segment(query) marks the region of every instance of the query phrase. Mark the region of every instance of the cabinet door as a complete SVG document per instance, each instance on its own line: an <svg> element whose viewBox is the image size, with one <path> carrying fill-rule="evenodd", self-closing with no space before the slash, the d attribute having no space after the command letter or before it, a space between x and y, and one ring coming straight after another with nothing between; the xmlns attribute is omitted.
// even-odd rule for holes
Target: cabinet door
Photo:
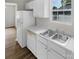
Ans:
<svg viewBox="0 0 79 59"><path fill-rule="evenodd" d="M50 9L49 5L49 3L50 5L49 0L35 0L34 3L34 16L37 17L44 18L48 18L49 16L49 9L50 11L49 7Z"/></svg>
<svg viewBox="0 0 79 59"><path fill-rule="evenodd" d="M65 59L74 59L74 53L68 50L66 52L66 56L67 58Z"/></svg>
<svg viewBox="0 0 79 59"><path fill-rule="evenodd" d="M35 24L35 18L33 16L33 11L23 11L23 28L26 29L27 29L27 27Z"/></svg>
<svg viewBox="0 0 79 59"><path fill-rule="evenodd" d="M31 1L27 3L26 4L25 8L28 9L33 9L34 8L34 4L35 0Z"/></svg>
<svg viewBox="0 0 79 59"><path fill-rule="evenodd" d="M35 6L34 11L34 16L37 17L43 17L44 15L44 11L43 13L44 9L44 0L35 0L36 5L33 6Z"/></svg>
<svg viewBox="0 0 79 59"><path fill-rule="evenodd" d="M55 52L53 51L48 51L48 59L66 59Z"/></svg>
<svg viewBox="0 0 79 59"><path fill-rule="evenodd" d="M29 31L27 31L27 45L28 49L30 49L33 54L36 55L36 35Z"/></svg>
<svg viewBox="0 0 79 59"><path fill-rule="evenodd" d="M19 28L17 28L17 40L21 47L23 48L24 47L23 44L23 34L22 29L22 25L21 23Z"/></svg>
<svg viewBox="0 0 79 59"><path fill-rule="evenodd" d="M38 59L47 59L47 47L42 44L43 43L38 42L37 48L38 54Z"/></svg>

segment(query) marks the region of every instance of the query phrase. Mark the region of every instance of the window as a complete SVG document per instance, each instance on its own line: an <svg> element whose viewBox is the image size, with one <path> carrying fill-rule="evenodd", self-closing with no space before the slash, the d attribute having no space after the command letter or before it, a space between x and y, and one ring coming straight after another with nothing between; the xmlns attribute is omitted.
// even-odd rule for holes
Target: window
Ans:
<svg viewBox="0 0 79 59"><path fill-rule="evenodd" d="M65 22L71 22L71 10L72 12L71 7L71 0L52 0L52 4L53 2L52 7L52 20Z"/></svg>

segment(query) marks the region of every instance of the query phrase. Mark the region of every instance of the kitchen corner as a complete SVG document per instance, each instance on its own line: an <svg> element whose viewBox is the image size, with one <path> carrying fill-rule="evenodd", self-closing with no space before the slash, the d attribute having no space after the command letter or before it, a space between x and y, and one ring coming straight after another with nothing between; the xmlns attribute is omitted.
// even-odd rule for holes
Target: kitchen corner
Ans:
<svg viewBox="0 0 79 59"><path fill-rule="evenodd" d="M55 40L52 40L49 38L42 35L40 34L46 32L48 30L47 28L41 27L40 26L31 26L27 28L27 31L29 32L29 31L32 32L36 37L34 40L37 40L35 41L35 50L36 50L36 53L33 53L37 58L45 58L45 56L44 57L40 56L40 52L42 51L40 50L39 45L41 41L41 44L42 44L47 47L45 50L47 49L47 51L50 51L52 50L61 56L63 56L61 58L63 57L63 58L73 58L73 55L74 55L74 38L73 37L70 37L67 42L64 43L61 43ZM30 50L33 51L33 49L29 48ZM30 34L30 37L33 39ZM30 39L27 39L27 41L29 40L30 41ZM32 44L33 47L34 48L33 44ZM43 49L43 47L40 48ZM28 44L27 46L30 45ZM38 51L40 51L39 53ZM28 33L27 36L28 36ZM46 55L46 52L45 55ZM28 38L28 37L27 37ZM32 42L33 43L33 42ZM47 52L48 53L48 52Z"/></svg>
<svg viewBox="0 0 79 59"><path fill-rule="evenodd" d="M15 48L13 53L14 53L16 48L18 49L16 50L21 49L24 51L20 53L19 52L21 51L17 52L18 53L20 54L17 55L18 57L18 59L74 59L74 16L73 18L74 13L73 9L74 7L72 2L74 1L70 0L23 0L19 1L21 0L16 1L18 0L13 0L11 4L10 1L7 0L6 3L5 7L7 8L5 8L6 14L5 12L6 16L5 14L6 17L5 22L6 26L5 27L7 28L14 27L14 28L16 31L16 37L14 39L17 39L15 40L14 44L17 43L17 45L21 48L17 48L17 47L18 46L14 45ZM17 54L15 53L15 54L11 56L16 58L13 59L17 59L16 55ZM11 50L8 52L12 53L11 52L13 47L12 45L12 49L11 47L9 47ZM10 57L11 55L12 54L8 54ZM12 59L8 57L7 59ZM9 45L12 44L14 43L10 43ZM15 2L17 3L12 3ZM11 38L13 39L13 37ZM30 56L31 54L31 58ZM29 50L29 53L28 52ZM29 55L29 58L28 56Z"/></svg>

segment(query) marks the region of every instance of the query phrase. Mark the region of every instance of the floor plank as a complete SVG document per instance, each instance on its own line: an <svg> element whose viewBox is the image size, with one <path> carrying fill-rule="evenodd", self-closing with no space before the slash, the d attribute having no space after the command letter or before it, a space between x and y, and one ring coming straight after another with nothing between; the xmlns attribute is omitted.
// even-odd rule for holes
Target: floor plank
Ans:
<svg viewBox="0 0 79 59"><path fill-rule="evenodd" d="M8 28L6 29L5 30L5 39L6 37L5 42L5 59L38 59L28 50L30 49L25 48L21 48L17 42L16 41L16 29L14 28Z"/></svg>

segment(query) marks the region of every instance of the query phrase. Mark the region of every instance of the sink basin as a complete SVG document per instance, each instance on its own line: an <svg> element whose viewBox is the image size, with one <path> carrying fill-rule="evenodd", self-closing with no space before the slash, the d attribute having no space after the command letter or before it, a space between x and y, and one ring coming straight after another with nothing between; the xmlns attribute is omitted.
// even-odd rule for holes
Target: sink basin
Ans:
<svg viewBox="0 0 79 59"><path fill-rule="evenodd" d="M51 38L54 40L56 40L62 43L64 43L68 40L68 36L62 34L58 34L58 32L56 35Z"/></svg>
<svg viewBox="0 0 79 59"><path fill-rule="evenodd" d="M56 32L51 30L48 30L45 32L41 34L46 37L50 37L54 35Z"/></svg>
<svg viewBox="0 0 79 59"><path fill-rule="evenodd" d="M48 29L50 30L48 30L43 33L40 34L47 38L50 38L51 40L55 40L59 42L64 43L69 39L69 38L70 37L65 34L55 31Z"/></svg>

